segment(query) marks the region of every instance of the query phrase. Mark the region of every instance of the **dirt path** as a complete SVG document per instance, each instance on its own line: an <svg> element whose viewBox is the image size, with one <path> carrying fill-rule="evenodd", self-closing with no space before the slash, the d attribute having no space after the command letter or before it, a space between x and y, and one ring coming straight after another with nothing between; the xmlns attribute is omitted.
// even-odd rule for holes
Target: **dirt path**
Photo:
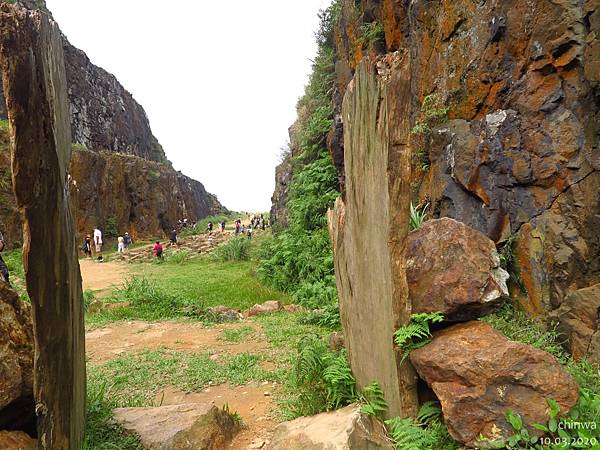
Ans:
<svg viewBox="0 0 600 450"><path fill-rule="evenodd" d="M104 327L91 330L86 333L86 352L89 363L93 365L102 364L120 356L148 349L164 348L180 352L200 353L211 352L211 358L242 353L265 354L271 350L260 324L248 321L208 326L198 323L190 323L171 321L149 323L143 321L113 322ZM213 403L220 407L227 405L230 410L238 413L246 425L230 445L229 450L241 450L261 448L268 439L277 422L274 416L276 405L271 394L279 387L267 382L261 383L253 382L246 385L236 386L225 384L207 387L200 392L183 392L172 386L167 387L157 394L154 400L155 405L169 405L194 402L205 403ZM84 289L94 290L98 296L114 287L121 285L130 273L128 264L121 262L105 262L101 263L88 259L81 259L80 264ZM223 339L222 332L242 328L250 327L254 329L252 336L239 342L230 342ZM268 371L274 368L264 366ZM269 361L264 365L273 365Z"/></svg>
<svg viewBox="0 0 600 450"><path fill-rule="evenodd" d="M268 344L258 325L252 322L236 324L223 324L210 327L195 323L163 322L149 323L141 321L131 321L123 323L118 323L86 333L86 352L90 362L96 364L100 364L128 352L137 352L141 350L163 348L179 351L186 351L199 353L211 350L216 355L222 353L237 354L245 352L256 353L265 353L268 349ZM219 339L220 334L225 330L239 328L243 326L254 328L257 332L251 339L238 343L229 342Z"/></svg>
<svg viewBox="0 0 600 450"><path fill-rule="evenodd" d="M127 266L125 264L117 262L104 262L100 263L91 259L82 259L79 261L83 282L83 290L104 290L112 287L121 285L127 277L129 273Z"/></svg>

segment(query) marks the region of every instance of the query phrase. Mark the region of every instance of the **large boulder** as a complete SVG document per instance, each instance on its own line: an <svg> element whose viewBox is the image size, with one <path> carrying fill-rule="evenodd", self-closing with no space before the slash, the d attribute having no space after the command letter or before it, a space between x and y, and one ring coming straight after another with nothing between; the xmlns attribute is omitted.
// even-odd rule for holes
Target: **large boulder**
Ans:
<svg viewBox="0 0 600 450"><path fill-rule="evenodd" d="M33 388L33 358L34 350L31 314L29 305L20 300L17 293L5 283L0 281L0 429L17 427L22 425L34 415Z"/></svg>
<svg viewBox="0 0 600 450"><path fill-rule="evenodd" d="M239 430L239 425L229 413L211 404L190 403L170 406L139 408L119 408L114 410L115 419L124 429L137 435L146 449L151 450L222 450Z"/></svg>
<svg viewBox="0 0 600 450"><path fill-rule="evenodd" d="M339 410L308 417L302 417L292 421L280 424L275 430L271 442L267 445L266 450L347 450L376 450L380 449L393 450L393 446L387 438L383 425L373 417L365 415L360 412L360 406L351 405Z"/></svg>
<svg viewBox="0 0 600 450"><path fill-rule="evenodd" d="M477 318L491 311L508 293L506 283L509 274L500 267L500 262L494 243L482 233L458 221L448 218L426 221L421 227L409 234L407 250L407 278L413 313L421 313L442 312L448 321L464 321Z"/></svg>
<svg viewBox="0 0 600 450"><path fill-rule="evenodd" d="M569 347L570 352L575 359L585 358L596 363L600 363L600 334L598 331L600 304L600 283L595 285L572 292L565 299L559 309L555 311L552 317L559 320L559 330L565 337Z"/></svg>
<svg viewBox="0 0 600 450"><path fill-rule="evenodd" d="M535 423L545 423L549 420L547 399L554 399L559 405L563 413L569 411L578 400L578 387L575 381L562 367L557 359L544 351L509 340L485 322L474 321L468 323L456 325L436 333L431 343L411 353L410 359L419 374L433 390L441 402L444 418L450 434L457 440L469 446L485 447L485 443L477 444L479 436L492 440L511 436L514 432L504 416L509 409L521 415L526 426L530 427Z"/></svg>

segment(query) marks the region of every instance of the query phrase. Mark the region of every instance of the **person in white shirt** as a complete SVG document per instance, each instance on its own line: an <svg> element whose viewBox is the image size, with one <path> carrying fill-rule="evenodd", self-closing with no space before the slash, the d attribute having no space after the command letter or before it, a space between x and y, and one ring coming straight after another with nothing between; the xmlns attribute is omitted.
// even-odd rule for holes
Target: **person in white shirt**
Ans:
<svg viewBox="0 0 600 450"><path fill-rule="evenodd" d="M123 236L119 236L118 239L118 253L123 253L125 249L124 237Z"/></svg>
<svg viewBox="0 0 600 450"><path fill-rule="evenodd" d="M102 258L101 251L102 253L102 233L96 226L94 229L93 236L95 248L96 253L99 260L103 259Z"/></svg>

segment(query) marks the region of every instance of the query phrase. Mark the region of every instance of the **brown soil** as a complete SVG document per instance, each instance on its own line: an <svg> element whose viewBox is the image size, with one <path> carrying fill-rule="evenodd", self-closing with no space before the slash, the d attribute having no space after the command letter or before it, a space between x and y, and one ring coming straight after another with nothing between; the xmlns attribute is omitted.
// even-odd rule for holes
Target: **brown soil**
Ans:
<svg viewBox="0 0 600 450"><path fill-rule="evenodd" d="M217 325L209 327L198 323L168 321L152 323L139 321L113 323L105 327L91 330L86 333L86 351L90 364L101 364L124 354L137 352L146 349L165 348L178 351L191 352L203 352L210 351L216 359L220 355L246 353L267 353L270 348L260 325L253 322L241 322ZM231 412L238 412L246 426L234 439L229 448L231 450L261 449L268 440L277 422L274 413L276 407L272 394L280 388L275 383L251 383L243 386L233 386L226 384L208 387L201 392L185 393L173 387L166 388L155 398L155 404L169 405L192 402L213 403L221 407L227 404ZM107 290L121 283L128 273L127 264L114 262L97 263L91 260L81 260L80 265L83 279L84 289L92 289L98 291ZM219 338L224 330L251 326L256 332L239 343L229 342ZM264 369L275 369L274 364L266 361Z"/></svg>
<svg viewBox="0 0 600 450"><path fill-rule="evenodd" d="M83 259L79 260L84 290L104 290L112 287L121 285L127 277L128 273L126 264L115 262L100 262L90 259Z"/></svg>
<svg viewBox="0 0 600 450"><path fill-rule="evenodd" d="M261 332L260 326L252 322L232 324L224 324L208 327L201 324L176 322L171 321L151 323L140 321L131 321L116 324L86 332L86 351L90 362L96 364L102 363L128 352L135 352L146 349L166 348L179 351L202 352L210 350L216 356L226 353L235 354L246 352L254 353L267 352L268 344ZM219 338L223 330L242 327L249 326L254 328L258 332L251 338L239 343L228 342Z"/></svg>

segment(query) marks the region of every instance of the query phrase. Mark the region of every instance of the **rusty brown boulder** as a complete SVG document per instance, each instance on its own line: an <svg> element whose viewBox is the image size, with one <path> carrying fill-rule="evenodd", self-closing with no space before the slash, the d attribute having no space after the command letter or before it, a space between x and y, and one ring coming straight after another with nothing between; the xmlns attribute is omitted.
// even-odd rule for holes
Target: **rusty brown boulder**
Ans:
<svg viewBox="0 0 600 450"><path fill-rule="evenodd" d="M491 440L507 437L515 433L504 417L508 409L520 414L526 426L530 427L535 423L545 423L549 420L547 399L554 399L560 406L562 412L568 412L578 400L578 387L575 381L562 367L556 358L545 352L527 345L511 341L485 322L473 321L463 324L458 324L436 333L432 342L422 348L412 352L410 358L420 376L435 392L441 403L445 422L451 435L457 440L469 446L475 446L480 435Z"/></svg>
<svg viewBox="0 0 600 450"><path fill-rule="evenodd" d="M19 426L34 416L33 388L33 337L30 307L19 298L17 293L4 282L0 282L0 428Z"/></svg>
<svg viewBox="0 0 600 450"><path fill-rule="evenodd" d="M565 337L569 347L570 352L575 359L585 358L595 363L600 363L600 334L598 331L600 304L600 283L595 285L575 291L567 296L560 308L551 316L555 319L559 318L559 330Z"/></svg>
<svg viewBox="0 0 600 450"><path fill-rule="evenodd" d="M482 233L458 221L448 218L426 221L420 228L409 234L407 250L407 277L413 313L421 313L442 312L448 321L462 321L474 319L490 312L508 293L506 282L509 274L499 266L500 262L494 243Z"/></svg>

